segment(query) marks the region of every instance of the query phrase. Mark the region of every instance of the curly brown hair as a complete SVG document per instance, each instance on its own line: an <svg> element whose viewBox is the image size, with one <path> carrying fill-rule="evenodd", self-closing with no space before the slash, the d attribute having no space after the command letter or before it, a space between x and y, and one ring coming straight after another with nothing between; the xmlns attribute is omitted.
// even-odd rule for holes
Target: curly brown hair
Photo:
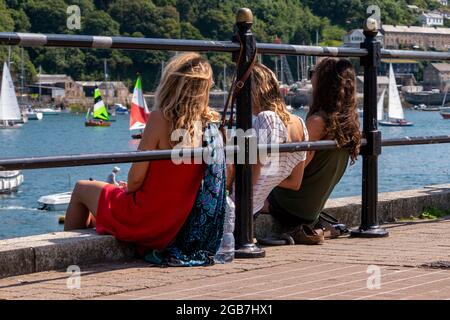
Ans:
<svg viewBox="0 0 450 320"><path fill-rule="evenodd" d="M271 111L275 112L286 126L287 126L290 120L290 115L286 108L284 100L279 87L278 81L274 73L267 67L260 63L256 63L251 74L253 75L251 92L254 112L258 113L264 111Z"/></svg>
<svg viewBox="0 0 450 320"><path fill-rule="evenodd" d="M326 58L318 64L314 70L314 78L313 101L307 116L318 115L324 119L326 127L326 132L328 137L337 142L338 147L349 149L351 160L351 164L354 164L360 151L361 137L359 118L357 110L356 93L356 75L355 70L351 62L347 59Z"/></svg>

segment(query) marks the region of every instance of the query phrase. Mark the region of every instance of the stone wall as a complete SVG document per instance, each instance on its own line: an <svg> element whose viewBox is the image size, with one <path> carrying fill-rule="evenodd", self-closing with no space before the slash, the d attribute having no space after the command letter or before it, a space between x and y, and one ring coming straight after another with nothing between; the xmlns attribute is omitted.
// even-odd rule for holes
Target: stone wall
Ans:
<svg viewBox="0 0 450 320"><path fill-rule="evenodd" d="M112 261L130 258L134 256L134 247L118 241L113 237L97 235L93 229L70 232L58 232L28 237L0 240L0 278L22 274L58 269L65 269L71 265L81 265L96 262ZM445 210L450 209L450 184L425 187L421 189L379 194L378 214L381 222L391 222L398 218L417 216L429 207ZM345 198L332 199L327 202L325 211L335 216L342 222L350 226L358 226L360 221L361 205L361 197L349 197ZM270 215L262 215L256 219L255 230L255 235L264 236L273 226Z"/></svg>

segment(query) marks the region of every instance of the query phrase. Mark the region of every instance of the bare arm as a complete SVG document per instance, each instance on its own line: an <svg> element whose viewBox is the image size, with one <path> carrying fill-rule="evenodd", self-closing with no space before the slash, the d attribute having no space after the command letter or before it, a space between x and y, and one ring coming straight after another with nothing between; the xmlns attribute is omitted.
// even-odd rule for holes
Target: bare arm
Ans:
<svg viewBox="0 0 450 320"><path fill-rule="evenodd" d="M159 141L159 137L164 133L164 120L161 114L157 111L153 111L150 116L143 134L142 139L138 147L138 150L143 151L145 150L148 151L157 149ZM142 185L145 179L149 163L150 162L135 162L131 167L128 174L128 179L127 192L134 192L138 190Z"/></svg>
<svg viewBox="0 0 450 320"><path fill-rule="evenodd" d="M294 168L291 173L289 177L288 177L284 180L278 185L279 187L294 190L299 190L302 182L305 165L305 161L300 161Z"/></svg>
<svg viewBox="0 0 450 320"><path fill-rule="evenodd" d="M324 139L326 136L326 126L325 122L322 117L318 116L310 116L306 122L306 126L309 134L309 141L318 141ZM305 168L310 163L313 158L315 154L315 151L308 151L307 153L307 157L305 163Z"/></svg>
<svg viewBox="0 0 450 320"><path fill-rule="evenodd" d="M294 190L299 190L302 182L305 165L305 161L303 160L298 163L293 169L290 175L279 184L278 186L284 188ZM304 141L305 139L303 123L299 121L300 127L298 131L298 135L293 137L295 140L300 141Z"/></svg>

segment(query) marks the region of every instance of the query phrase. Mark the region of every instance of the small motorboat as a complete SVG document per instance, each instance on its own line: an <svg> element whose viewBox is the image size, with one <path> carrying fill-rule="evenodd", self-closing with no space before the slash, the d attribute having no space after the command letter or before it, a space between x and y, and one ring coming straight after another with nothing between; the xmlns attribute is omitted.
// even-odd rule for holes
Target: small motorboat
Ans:
<svg viewBox="0 0 450 320"><path fill-rule="evenodd" d="M114 105L115 109L115 113L118 114L127 114L129 113L127 108L121 104L119 103L118 103Z"/></svg>
<svg viewBox="0 0 450 320"><path fill-rule="evenodd" d="M441 111L440 114L443 118L444 119L450 119L450 110L444 110L446 111Z"/></svg>
<svg viewBox="0 0 450 320"><path fill-rule="evenodd" d="M38 108L34 110L35 112L42 113L44 115L57 115L61 114L61 110L59 109L58 109L47 107L43 108Z"/></svg>
<svg viewBox="0 0 450 320"><path fill-rule="evenodd" d="M396 120L382 121L378 121L379 125L384 126L413 126L413 123L405 120L403 119L394 119Z"/></svg>
<svg viewBox="0 0 450 320"><path fill-rule="evenodd" d="M29 120L42 120L43 118L43 113L41 112L37 112L31 108L28 108L22 112L23 116L27 118Z"/></svg>
<svg viewBox="0 0 450 320"><path fill-rule="evenodd" d="M71 198L72 192L64 192L66 193L61 193L43 196L38 199L39 207L40 210L55 211L63 211L67 210Z"/></svg>
<svg viewBox="0 0 450 320"><path fill-rule="evenodd" d="M23 175L20 171L16 170L12 171L0 171L0 194L4 194L8 193L17 192L20 185L23 183L24 179Z"/></svg>

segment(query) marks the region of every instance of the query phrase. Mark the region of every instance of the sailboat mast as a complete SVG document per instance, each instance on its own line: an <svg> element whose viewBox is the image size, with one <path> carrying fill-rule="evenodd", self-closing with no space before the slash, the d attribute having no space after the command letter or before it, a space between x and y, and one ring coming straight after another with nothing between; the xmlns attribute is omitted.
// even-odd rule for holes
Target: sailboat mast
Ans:
<svg viewBox="0 0 450 320"><path fill-rule="evenodd" d="M104 59L104 71L105 85L106 89L105 94L105 101L106 109L108 109L108 102L109 94L108 87L109 87L108 83L108 79L107 66L106 59Z"/></svg>
<svg viewBox="0 0 450 320"><path fill-rule="evenodd" d="M42 87L41 89L42 83L42 69L40 65L39 68L39 106L43 105L42 104Z"/></svg>
<svg viewBox="0 0 450 320"><path fill-rule="evenodd" d="M11 46L8 46L8 69L11 69Z"/></svg>
<svg viewBox="0 0 450 320"><path fill-rule="evenodd" d="M21 47L21 104L23 104L24 96L24 49L25 48Z"/></svg>

